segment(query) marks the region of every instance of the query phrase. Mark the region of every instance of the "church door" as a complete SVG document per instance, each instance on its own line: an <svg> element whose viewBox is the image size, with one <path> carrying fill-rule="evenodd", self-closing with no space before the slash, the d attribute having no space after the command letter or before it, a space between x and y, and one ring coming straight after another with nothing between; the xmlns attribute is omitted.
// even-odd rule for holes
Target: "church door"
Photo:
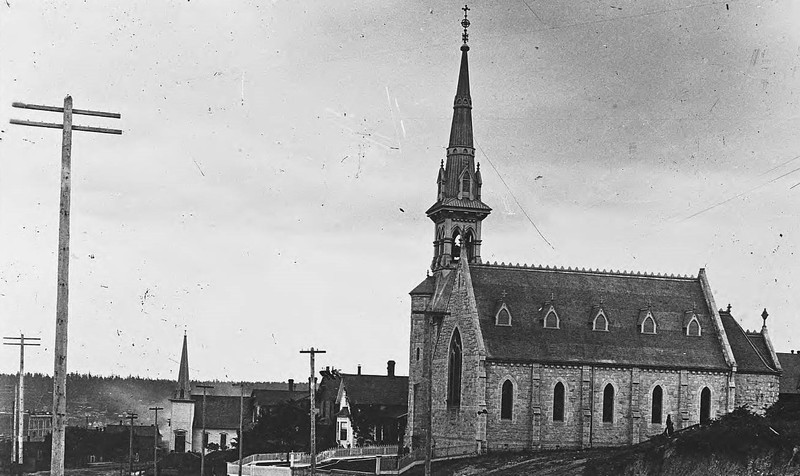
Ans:
<svg viewBox="0 0 800 476"><path fill-rule="evenodd" d="M177 452L185 452L186 436L185 432L175 432L175 446L174 450Z"/></svg>
<svg viewBox="0 0 800 476"><path fill-rule="evenodd" d="M707 387L704 387L701 393L700 404L700 423L707 423L710 419L711 393Z"/></svg>

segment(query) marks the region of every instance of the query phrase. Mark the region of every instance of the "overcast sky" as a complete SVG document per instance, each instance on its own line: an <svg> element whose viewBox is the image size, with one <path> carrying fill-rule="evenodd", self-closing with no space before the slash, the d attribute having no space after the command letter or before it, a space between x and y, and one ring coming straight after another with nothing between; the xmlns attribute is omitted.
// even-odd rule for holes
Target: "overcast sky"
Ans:
<svg viewBox="0 0 800 476"><path fill-rule="evenodd" d="M176 378L182 333L188 331L192 379L306 379L309 360L297 352L312 345L327 350L317 365L382 374L390 358L404 375L408 370L409 291L424 278L432 253L433 226L423 213L435 201L438 164L445 155L460 55L462 3L440 1L213 1L37 2L6 0L0 3L0 311L3 335L41 335L44 346L28 350L28 370L52 373L61 134L55 130L8 125L9 118L60 122L60 115L10 108L13 101L60 106L69 92L76 108L121 112L122 120L76 116L75 124L123 128L123 136L74 133L69 371ZM497 1L470 4L470 68L477 158L482 165L484 201L495 210L484 222L482 254L485 260L696 275L705 266L719 307L729 302L744 328L760 328L762 308L770 310L768 325L777 351L800 348L800 330L797 325L800 219L800 101L800 3L793 1ZM0 371L16 371L16 347L4 347Z"/></svg>

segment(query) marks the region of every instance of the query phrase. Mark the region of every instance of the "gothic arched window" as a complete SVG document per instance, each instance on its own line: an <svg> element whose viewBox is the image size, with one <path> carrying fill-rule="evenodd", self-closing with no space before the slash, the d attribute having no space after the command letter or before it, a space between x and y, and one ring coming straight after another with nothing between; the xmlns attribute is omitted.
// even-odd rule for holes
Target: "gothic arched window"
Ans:
<svg viewBox="0 0 800 476"><path fill-rule="evenodd" d="M463 198L469 198L471 190L471 177L468 171L466 169L462 175L461 184L461 190Z"/></svg>
<svg viewBox="0 0 800 476"><path fill-rule="evenodd" d="M460 255L462 244L462 237L460 232L457 228L453 233L452 242L452 246L451 257L453 261L459 261Z"/></svg>
<svg viewBox="0 0 800 476"><path fill-rule="evenodd" d="M608 331L608 321L602 309L596 315L593 322L593 330L598 331Z"/></svg>
<svg viewBox="0 0 800 476"><path fill-rule="evenodd" d="M602 422L613 422L614 404L614 397L615 391L613 385L609 383L605 386L603 394L603 407Z"/></svg>
<svg viewBox="0 0 800 476"><path fill-rule="evenodd" d="M564 421L565 393L565 389L563 383L559 382L555 386L553 396L553 421Z"/></svg>
<svg viewBox="0 0 800 476"><path fill-rule="evenodd" d="M496 326L511 326L511 317L510 313L505 305L503 305L496 315Z"/></svg>
<svg viewBox="0 0 800 476"><path fill-rule="evenodd" d="M470 261L472 261L474 254L474 239L473 235L472 230L467 230L464 236L462 246L466 246L467 256Z"/></svg>
<svg viewBox="0 0 800 476"><path fill-rule="evenodd" d="M698 321L696 317L697 316L693 316L687 326L686 331L686 336L701 336L701 329Z"/></svg>
<svg viewBox="0 0 800 476"><path fill-rule="evenodd" d="M662 388L657 385L653 390L652 394L651 407L651 423L658 424L662 423L663 394Z"/></svg>
<svg viewBox="0 0 800 476"><path fill-rule="evenodd" d="M648 312L641 324L641 333L646 334L656 334L656 323L651 313Z"/></svg>
<svg viewBox="0 0 800 476"><path fill-rule="evenodd" d="M502 385L501 398L501 419L506 420L511 420L513 413L513 385L510 380L506 380Z"/></svg>
<svg viewBox="0 0 800 476"><path fill-rule="evenodd" d="M461 392L462 356L462 345L459 332L456 328L453 334L449 348L448 361L448 374L447 397L447 404L449 408L457 408L460 406Z"/></svg>
<svg viewBox="0 0 800 476"><path fill-rule="evenodd" d="M543 324L545 328L551 328L556 329L560 328L559 318L553 306L551 306L545 316Z"/></svg>

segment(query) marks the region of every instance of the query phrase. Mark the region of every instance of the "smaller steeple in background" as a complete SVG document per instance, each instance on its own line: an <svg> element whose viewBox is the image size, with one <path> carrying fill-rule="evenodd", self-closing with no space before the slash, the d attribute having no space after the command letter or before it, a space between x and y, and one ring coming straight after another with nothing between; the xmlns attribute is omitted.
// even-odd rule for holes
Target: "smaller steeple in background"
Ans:
<svg viewBox="0 0 800 476"><path fill-rule="evenodd" d="M191 389L189 377L188 354L187 336L185 332L183 339L183 342L180 363L178 378L178 384L175 396L176 399L181 400L186 400L191 398Z"/></svg>

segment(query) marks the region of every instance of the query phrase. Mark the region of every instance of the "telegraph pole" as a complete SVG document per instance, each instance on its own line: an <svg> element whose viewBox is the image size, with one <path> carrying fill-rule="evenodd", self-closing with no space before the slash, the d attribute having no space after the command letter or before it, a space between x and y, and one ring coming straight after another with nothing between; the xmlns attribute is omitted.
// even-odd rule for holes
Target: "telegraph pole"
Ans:
<svg viewBox="0 0 800 476"><path fill-rule="evenodd" d="M311 465L311 475L314 476L316 473L316 453L315 430L315 416L316 412L315 403L315 354L323 354L327 351L316 349L312 347L308 350L301 350L300 354L309 354L310 358L309 396L310 398L310 443Z"/></svg>
<svg viewBox="0 0 800 476"><path fill-rule="evenodd" d="M158 432L159 434L158 425L158 411L165 409L162 407L155 406L148 409L155 412L154 435L154 461L153 459L154 476L158 476L157 462L158 452Z"/></svg>
<svg viewBox="0 0 800 476"><path fill-rule="evenodd" d="M233 385L240 386L240 416L239 423L238 446L238 476L242 476L242 469L243 447L243 427L244 405L244 389L245 385L244 382L241 382Z"/></svg>
<svg viewBox="0 0 800 476"><path fill-rule="evenodd" d="M138 414L129 412L122 417L130 420L129 445L129 475L133 475L133 435L134 431L133 427L135 419L138 419Z"/></svg>
<svg viewBox="0 0 800 476"><path fill-rule="evenodd" d="M16 102L12 103L12 107L43 111L64 113L62 124L10 119L11 124L39 127L62 129L61 183L57 283L56 323L54 353L53 396L53 422L51 462L51 476L64 476L64 452L66 409L66 384L67 368L69 245L71 185L71 165L72 131L80 131L120 135L122 130L75 125L71 124L73 114L119 119L121 114L108 112L73 109L72 97L67 95L64 100L64 107L35 105Z"/></svg>
<svg viewBox="0 0 800 476"><path fill-rule="evenodd" d="M15 419L17 424L16 429L17 438L16 447L16 462L21 465L24 463L24 453L23 449L24 441L24 377L24 352L25 346L40 346L40 337L30 337L26 338L23 333L18 337L3 337L9 342L4 342L3 345L12 345L20 347L20 365L18 377L17 394L17 414Z"/></svg>
<svg viewBox="0 0 800 476"><path fill-rule="evenodd" d="M206 390L214 388L213 386L205 385L196 385L195 388L203 388L203 396L202 403L203 401L202 416L202 424L201 447L201 471L200 476L205 476L205 458L206 442L206 428L205 424L206 410Z"/></svg>

